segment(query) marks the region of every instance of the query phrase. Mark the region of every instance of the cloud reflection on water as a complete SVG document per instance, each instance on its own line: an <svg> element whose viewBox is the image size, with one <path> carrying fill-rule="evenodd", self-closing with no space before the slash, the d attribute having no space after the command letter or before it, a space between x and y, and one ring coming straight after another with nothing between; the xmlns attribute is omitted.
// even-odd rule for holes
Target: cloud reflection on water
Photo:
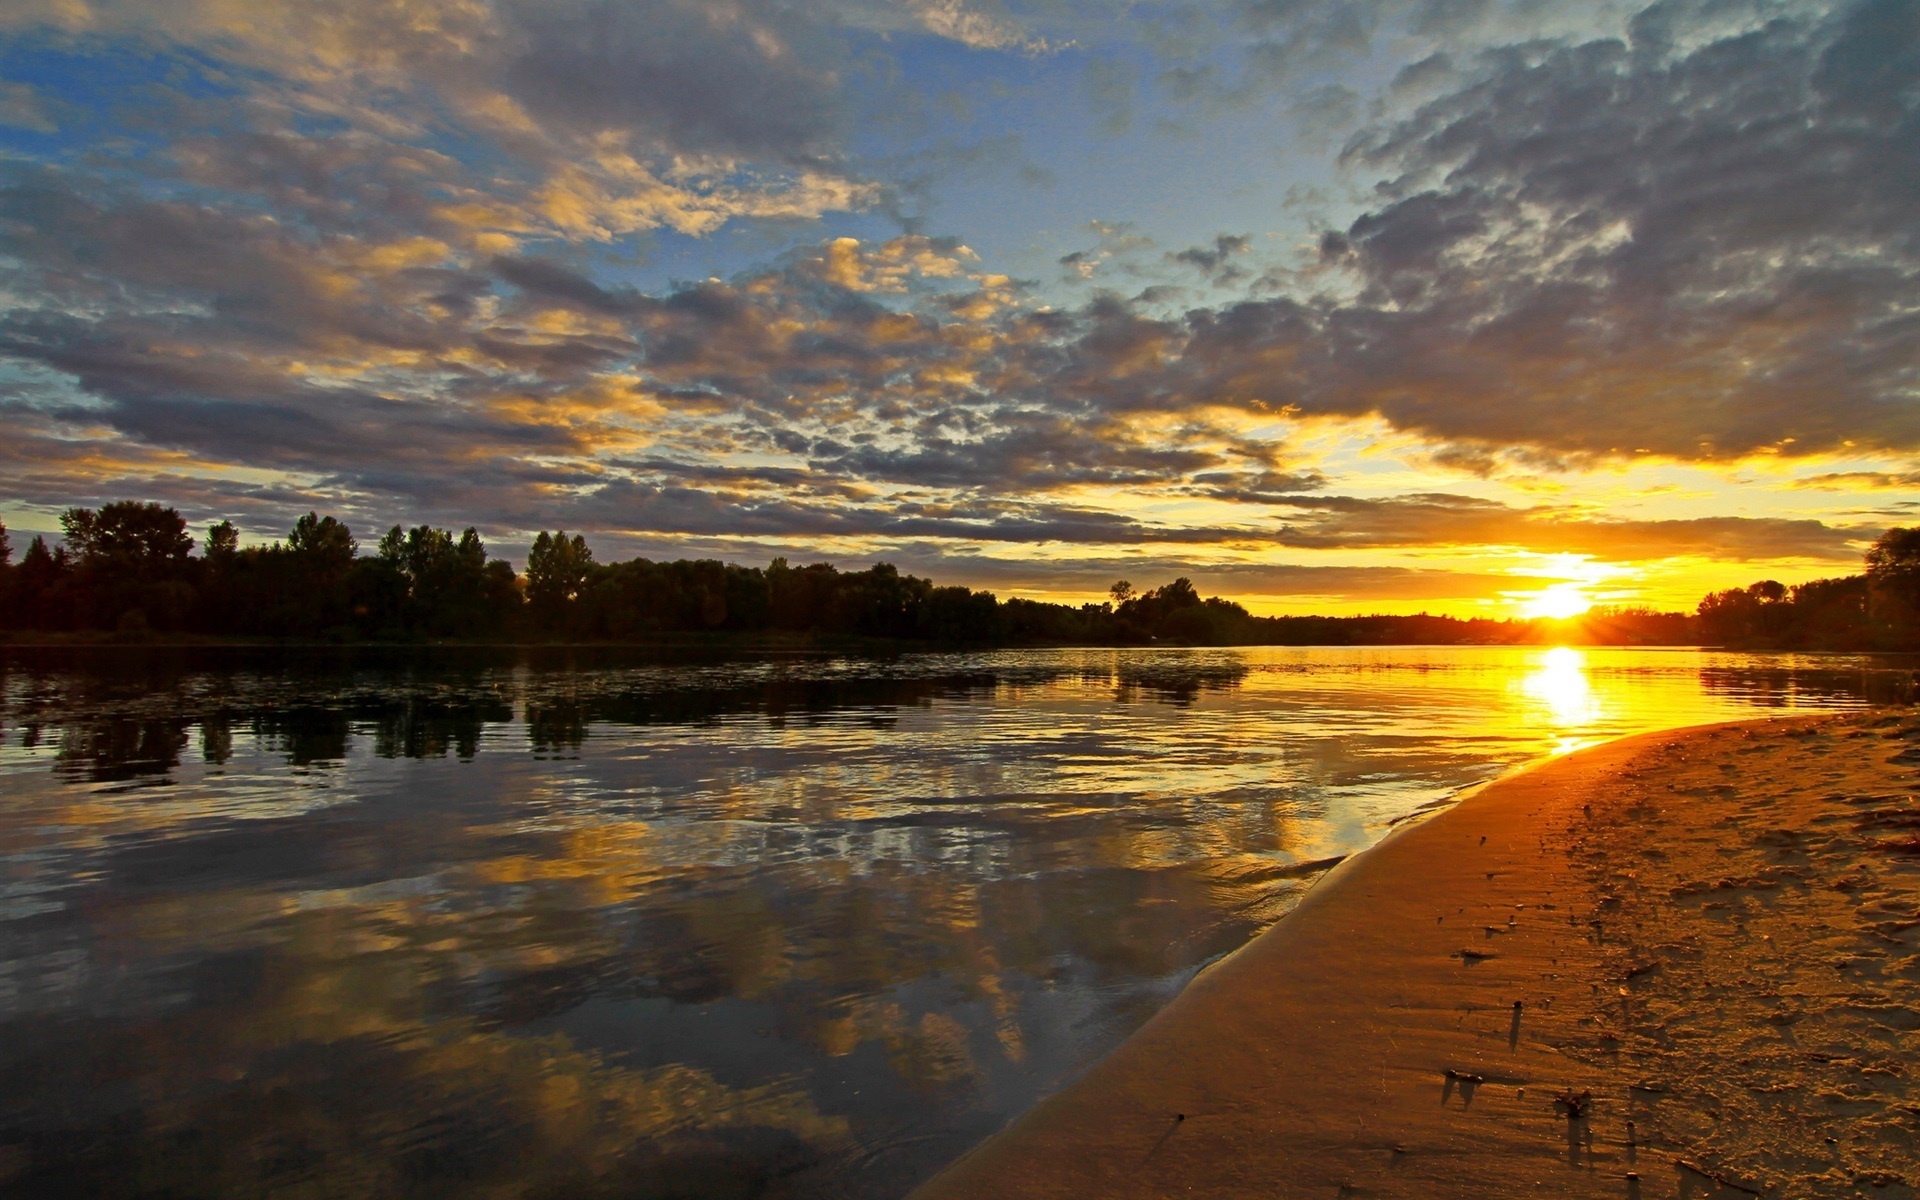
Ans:
<svg viewBox="0 0 1920 1200"><path fill-rule="evenodd" d="M223 1196L347 1189L357 1195L518 1194L885 1195L897 1193L1117 1042L1208 962L1284 913L1329 858L1370 844L1392 820L1522 760L1621 732L1787 706L1858 704L1864 677L1803 660L1671 652L1383 649L1327 651L1058 651L775 663L318 662L270 668L157 661L111 670L10 661L0 679L0 1078L0 1168L19 1195L176 1189Z"/></svg>

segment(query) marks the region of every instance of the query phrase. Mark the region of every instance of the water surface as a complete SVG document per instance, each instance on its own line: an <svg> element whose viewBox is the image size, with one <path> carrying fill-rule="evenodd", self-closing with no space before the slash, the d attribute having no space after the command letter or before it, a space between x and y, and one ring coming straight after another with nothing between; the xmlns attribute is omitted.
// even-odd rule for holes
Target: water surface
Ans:
<svg viewBox="0 0 1920 1200"><path fill-rule="evenodd" d="M896 1197L1122 1040L1201 968L1283 915L1330 861L1371 844L1397 822L1513 765L1625 733L1787 709L1856 706L1891 680L1865 659L1622 649L1091 650L677 663L559 654L21 654L0 661L0 1187L17 1196L318 1197Z"/></svg>

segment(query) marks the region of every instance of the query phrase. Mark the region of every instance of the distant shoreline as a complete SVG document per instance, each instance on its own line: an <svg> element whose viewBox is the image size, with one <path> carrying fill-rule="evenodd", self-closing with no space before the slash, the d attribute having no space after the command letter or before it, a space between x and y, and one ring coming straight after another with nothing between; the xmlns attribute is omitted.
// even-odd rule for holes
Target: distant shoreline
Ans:
<svg viewBox="0 0 1920 1200"><path fill-rule="evenodd" d="M273 650L418 650L429 649L540 650L594 649L715 649L748 651L928 649L926 642L839 636L755 636L678 634L642 641L531 641L487 639L347 640L300 638L227 637L185 633L159 633L132 637L101 631L0 631L0 649L250 649ZM979 648L938 646L930 648Z"/></svg>
<svg viewBox="0 0 1920 1200"><path fill-rule="evenodd" d="M1335 868L1291 915L1205 974L1109 1058L917 1191L913 1200L1381 1195L1480 1198L1743 1193L1852 1196L1858 1187L1920 1184L1920 1120L1900 1038L1920 1009L1920 840L1900 831L1920 820L1909 791L1920 779L1920 721L1910 709L1856 715L1740 722L1628 737L1512 774Z"/></svg>
<svg viewBox="0 0 1920 1200"><path fill-rule="evenodd" d="M919 639L868 638L837 634L718 634L672 633L645 640L558 640L442 639L390 640L275 638L160 632L132 636L106 631L70 631L0 630L0 648L436 649L597 649L868 650L884 652L955 652L1010 649L1126 649L1149 648L1242 649L1263 647L1352 649L1402 647L1633 649L1654 650L1701 650L1818 655L1894 654L1898 651L1829 649L1806 650L1672 643L1554 639L1530 641L1263 641L1208 643L1165 639L1145 641L1027 641L947 642Z"/></svg>

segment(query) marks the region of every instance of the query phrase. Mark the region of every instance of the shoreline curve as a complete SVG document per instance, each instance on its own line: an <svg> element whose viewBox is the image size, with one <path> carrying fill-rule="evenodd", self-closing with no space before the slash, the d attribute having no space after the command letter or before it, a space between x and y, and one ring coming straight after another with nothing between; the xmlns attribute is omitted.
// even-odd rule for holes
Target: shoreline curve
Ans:
<svg viewBox="0 0 1920 1200"><path fill-rule="evenodd" d="M1920 720L1874 712L1717 723L1628 736L1504 774L1333 868L1285 918L1197 976L1169 1005L1092 1068L914 1191L911 1200L1384 1195L1422 1197L1756 1195L1914 1196L1920 1108L1883 1099L1905 1074L1875 1078L1864 1064L1882 1050L1893 1073L1920 1043L1920 952L1857 913L1920 909L1920 838L1909 856L1860 827L1861 802L1920 824L1920 809L1891 791L1920 779ZM1866 1148L1844 1148L1821 1122L1874 1107L1893 1124ZM1854 1053L1824 1053L1811 1074L1850 1076L1813 1091L1796 1037L1816 1030ZM1810 946L1824 938L1870 965L1836 969ZM1738 1109L1743 1128L1721 1124Z"/></svg>

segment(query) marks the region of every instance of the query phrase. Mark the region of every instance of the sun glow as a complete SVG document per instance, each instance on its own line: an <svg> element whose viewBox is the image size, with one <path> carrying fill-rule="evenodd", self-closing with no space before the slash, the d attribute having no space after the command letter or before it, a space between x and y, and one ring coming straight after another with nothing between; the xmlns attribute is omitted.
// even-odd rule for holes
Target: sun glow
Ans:
<svg viewBox="0 0 1920 1200"><path fill-rule="evenodd" d="M1540 656L1535 667L1521 682L1520 687L1538 706L1538 714L1556 734L1555 754L1566 753L1591 743L1592 739L1579 737L1572 731L1577 727L1589 726L1602 716L1602 708L1588 677L1586 658L1581 651L1567 647L1554 647Z"/></svg>
<svg viewBox="0 0 1920 1200"><path fill-rule="evenodd" d="M1567 619L1584 613L1592 608L1592 602L1578 582L1564 582L1551 585L1524 601L1521 611L1523 616L1533 618Z"/></svg>

